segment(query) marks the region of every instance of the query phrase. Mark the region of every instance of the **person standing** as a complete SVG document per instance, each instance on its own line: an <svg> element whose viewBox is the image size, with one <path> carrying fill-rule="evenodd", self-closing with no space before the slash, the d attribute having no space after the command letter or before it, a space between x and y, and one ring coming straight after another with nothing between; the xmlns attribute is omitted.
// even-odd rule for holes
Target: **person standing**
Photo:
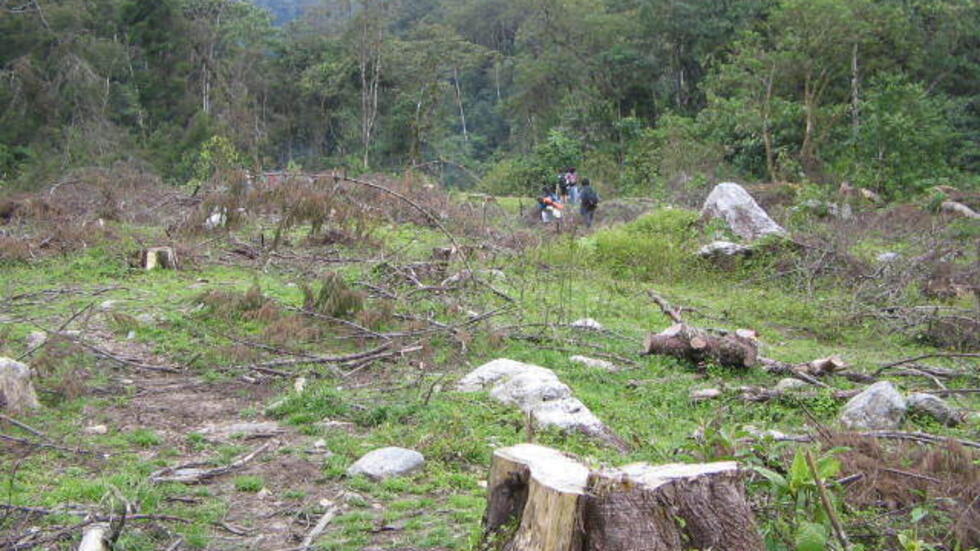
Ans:
<svg viewBox="0 0 980 551"><path fill-rule="evenodd" d="M587 227L591 227L594 219L594 215L600 200L599 195L592 186L589 178L584 178L581 183L581 188L579 196L580 202L580 213Z"/></svg>
<svg viewBox="0 0 980 551"><path fill-rule="evenodd" d="M546 185L542 190L541 194L538 198L538 203L540 210L540 214L542 222L547 223L561 218L561 211L562 205L559 198L554 189Z"/></svg>
<svg viewBox="0 0 980 551"><path fill-rule="evenodd" d="M577 175L575 167L570 167L566 173L565 179L568 192L567 195L568 199L571 204L578 204L580 192Z"/></svg>

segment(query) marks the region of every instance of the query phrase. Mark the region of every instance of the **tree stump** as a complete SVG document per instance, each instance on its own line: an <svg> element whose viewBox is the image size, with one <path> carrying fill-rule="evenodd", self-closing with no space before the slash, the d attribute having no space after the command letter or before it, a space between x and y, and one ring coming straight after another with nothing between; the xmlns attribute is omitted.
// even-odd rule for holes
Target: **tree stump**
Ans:
<svg viewBox="0 0 980 551"><path fill-rule="evenodd" d="M735 461L703 464L675 464L656 466L637 464L590 474L588 485L590 497L584 510L585 551L676 551L688 549L710 549L714 551L763 551L764 545L755 523L754 516L745 498L739 470Z"/></svg>
<svg viewBox="0 0 980 551"><path fill-rule="evenodd" d="M658 466L635 464L616 469L591 472L585 465L555 450L532 444L522 444L497 450L493 457L488 485L488 505L484 519L486 534L495 549L506 551L673 551L709 549L716 551L762 551L764 547L742 487L740 473L735 462L684 465L678 464Z"/></svg>
<svg viewBox="0 0 980 551"><path fill-rule="evenodd" d="M95 523L86 527L83 533L83 537L76 551L110 551L111 548L107 539L110 528L109 523Z"/></svg>
<svg viewBox="0 0 980 551"><path fill-rule="evenodd" d="M31 381L31 372L28 366L20 362L7 358L0 357L0 410L7 410L17 413L21 413L31 409L39 408L40 404Z"/></svg>
<svg viewBox="0 0 980 551"><path fill-rule="evenodd" d="M533 444L520 444L515 446L496 450L493 456L488 484L488 504L484 519L486 536L499 538L501 551L581 551L580 515L585 497L589 469L577 461L553 449Z"/></svg>
<svg viewBox="0 0 980 551"><path fill-rule="evenodd" d="M740 330L735 333L719 336L711 334L701 329L682 323L676 323L660 333L649 335L646 340L644 350L646 354L659 354L673 356L697 364L710 360L727 367L746 368L754 366L757 361L757 345L751 331Z"/></svg>
<svg viewBox="0 0 980 551"><path fill-rule="evenodd" d="M167 269L176 270L178 267L177 256L172 247L153 247L151 248L143 249L140 254L140 264L144 269L148 271L156 269Z"/></svg>

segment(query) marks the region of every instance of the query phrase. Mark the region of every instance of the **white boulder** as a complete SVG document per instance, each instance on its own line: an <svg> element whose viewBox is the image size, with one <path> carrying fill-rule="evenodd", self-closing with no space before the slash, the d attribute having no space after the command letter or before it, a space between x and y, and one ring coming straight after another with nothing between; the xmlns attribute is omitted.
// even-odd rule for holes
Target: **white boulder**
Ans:
<svg viewBox="0 0 980 551"><path fill-rule="evenodd" d="M613 372L618 371L619 367L609 361L580 355L574 355L569 358L570 361L574 363L578 363L590 368Z"/></svg>
<svg viewBox="0 0 980 551"><path fill-rule="evenodd" d="M702 215L724 219L734 233L747 240L752 241L766 235L773 234L781 235L787 233L784 229L771 219L744 188L736 183L727 182L718 184L709 195L702 209Z"/></svg>
<svg viewBox="0 0 980 551"><path fill-rule="evenodd" d="M847 428L857 430L871 430L894 429L899 427L907 410L906 400L890 382L882 381L870 386L847 402L840 415L840 421Z"/></svg>
<svg viewBox="0 0 980 551"><path fill-rule="evenodd" d="M348 476L364 475L375 480L382 480L392 477L410 474L424 467L424 456L416 451L398 447L387 447L372 451L364 455L348 468L347 472Z"/></svg>
<svg viewBox="0 0 980 551"><path fill-rule="evenodd" d="M603 325L594 319L590 318L582 318L571 323L570 326L578 328L589 329L599 331L603 330Z"/></svg>
<svg viewBox="0 0 980 551"><path fill-rule="evenodd" d="M491 397L505 404L513 405L530 415L539 426L554 426L564 430L576 430L594 436L608 435L609 431L604 425L583 403L573 396L570 388L559 380L552 370L531 364L527 364L507 359L496 359L479 367L464 377L458 384L457 389L464 392L489 390Z"/></svg>

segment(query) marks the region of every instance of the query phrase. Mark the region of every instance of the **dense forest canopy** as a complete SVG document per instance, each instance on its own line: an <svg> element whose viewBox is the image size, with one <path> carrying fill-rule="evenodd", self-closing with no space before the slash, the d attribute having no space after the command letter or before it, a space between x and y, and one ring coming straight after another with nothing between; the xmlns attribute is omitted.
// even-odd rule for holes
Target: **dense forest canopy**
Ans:
<svg viewBox="0 0 980 551"><path fill-rule="evenodd" d="M650 194L671 185L696 186L723 176L750 180L811 182L829 189L844 181L899 198L943 184L976 187L980 170L980 4L972 0L324 0L246 2L233 0L2 0L0 22L0 182L26 187L42 185L77 167L137 162L175 183L186 183L225 161L263 169L344 167L352 171L415 168L438 173L448 184L522 193L561 165L578 164L602 181L609 191Z"/></svg>

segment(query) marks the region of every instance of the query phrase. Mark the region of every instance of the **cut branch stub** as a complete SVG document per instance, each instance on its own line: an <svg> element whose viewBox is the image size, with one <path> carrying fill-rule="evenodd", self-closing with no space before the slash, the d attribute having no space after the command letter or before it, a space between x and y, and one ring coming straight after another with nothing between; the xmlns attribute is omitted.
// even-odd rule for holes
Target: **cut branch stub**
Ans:
<svg viewBox="0 0 980 551"><path fill-rule="evenodd" d="M534 444L521 444L508 448L498 449L493 456L488 484L488 504L484 520L486 535L505 539L500 549L507 551L577 551L581 549L579 518L585 496L589 470L585 465L555 450ZM494 534L511 522L517 523L513 534Z"/></svg>
<svg viewBox="0 0 980 551"><path fill-rule="evenodd" d="M585 551L675 551L685 549L711 549L717 551L763 551L764 545L756 526L754 516L745 498L739 469L734 461L703 464L674 464L658 466L635 464L612 470L595 472L590 475L588 484L590 495L584 513Z"/></svg>
<svg viewBox="0 0 980 551"><path fill-rule="evenodd" d="M713 361L726 367L745 368L754 366L757 361L757 344L750 332L738 332L721 336L716 336L696 327L681 323L677 323L657 334L651 334L647 337L644 348L645 353L667 355L675 357L697 364L707 361Z"/></svg>

